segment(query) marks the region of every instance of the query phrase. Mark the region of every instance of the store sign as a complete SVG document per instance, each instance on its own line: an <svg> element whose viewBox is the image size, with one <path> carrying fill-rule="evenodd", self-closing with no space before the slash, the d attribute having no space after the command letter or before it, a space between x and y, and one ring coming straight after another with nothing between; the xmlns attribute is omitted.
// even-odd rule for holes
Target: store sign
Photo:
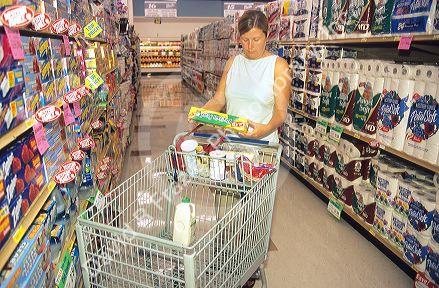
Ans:
<svg viewBox="0 0 439 288"><path fill-rule="evenodd" d="M176 0L174 1L171 0L167 1L144 1L145 16L148 17L177 17L177 2Z"/></svg>
<svg viewBox="0 0 439 288"><path fill-rule="evenodd" d="M34 17L34 11L30 8L26 6L16 5L18 6L12 6L8 8L1 14L0 19L3 25L8 27L15 28L24 27L31 23L31 22Z"/></svg>
<svg viewBox="0 0 439 288"><path fill-rule="evenodd" d="M75 171L67 170L60 170L54 175L53 180L58 184L66 184L72 182L74 179L75 181L76 173Z"/></svg>
<svg viewBox="0 0 439 288"><path fill-rule="evenodd" d="M48 123L53 121L59 118L62 112L60 108L50 105L48 105L43 107L36 111L35 116L36 120L41 123Z"/></svg>
<svg viewBox="0 0 439 288"><path fill-rule="evenodd" d="M77 24L78 23L74 23L70 25L68 29L68 34L70 37L74 37L78 35L81 31L82 29L81 25Z"/></svg>
<svg viewBox="0 0 439 288"><path fill-rule="evenodd" d="M69 27L69 24L67 20L63 18L61 18L56 20L52 23L51 30L52 32L56 34L61 34L66 33Z"/></svg>
<svg viewBox="0 0 439 288"><path fill-rule="evenodd" d="M35 31L41 31L46 29L50 26L51 22L51 19L49 15L47 14L41 13L37 13L33 19L32 22L32 26Z"/></svg>
<svg viewBox="0 0 439 288"><path fill-rule="evenodd" d="M238 12L240 16L245 12L243 11L251 9L254 7L254 3L249 2L245 3L227 2L225 2L224 5L224 17L230 16L234 16Z"/></svg>
<svg viewBox="0 0 439 288"><path fill-rule="evenodd" d="M70 171L79 172L80 168L81 170L81 166L78 162L74 161L68 161L64 163L63 163L61 167L62 170L66 170Z"/></svg>

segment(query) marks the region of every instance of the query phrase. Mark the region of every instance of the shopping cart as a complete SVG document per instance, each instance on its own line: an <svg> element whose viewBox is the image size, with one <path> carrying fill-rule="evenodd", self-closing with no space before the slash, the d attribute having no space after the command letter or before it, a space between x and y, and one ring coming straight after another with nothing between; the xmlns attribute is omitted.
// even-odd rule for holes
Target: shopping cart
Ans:
<svg viewBox="0 0 439 288"><path fill-rule="evenodd" d="M219 159L204 155L197 155L180 152L174 146L181 135L177 135L173 144L160 156L125 181L80 215L76 226L81 264L85 287L144 287L165 288L172 287L241 287L265 261L267 255L281 151L281 146L277 144L272 145L263 141L228 138L217 148L228 152L228 157ZM185 197L189 197L196 207L196 228L195 239L190 246L183 246L172 241L173 221L175 206ZM220 163L224 170L225 179L213 180L202 171L206 164ZM253 168L258 171L252 163L272 163L272 169L262 177L254 173ZM195 157L200 168L198 174L188 173L187 157ZM195 139L201 144L206 145L212 140L211 135L199 134L195 133L189 137ZM265 275L261 269L263 287L266 287Z"/></svg>

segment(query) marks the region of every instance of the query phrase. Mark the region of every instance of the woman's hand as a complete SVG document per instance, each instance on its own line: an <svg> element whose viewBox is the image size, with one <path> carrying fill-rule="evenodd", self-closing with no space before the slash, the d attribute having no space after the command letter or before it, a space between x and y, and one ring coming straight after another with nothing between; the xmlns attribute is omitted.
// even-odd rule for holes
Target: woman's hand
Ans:
<svg viewBox="0 0 439 288"><path fill-rule="evenodd" d="M239 135L246 138L255 139L261 139L269 135L270 133L270 129L268 125L257 123L249 120L249 129L247 133L242 133Z"/></svg>

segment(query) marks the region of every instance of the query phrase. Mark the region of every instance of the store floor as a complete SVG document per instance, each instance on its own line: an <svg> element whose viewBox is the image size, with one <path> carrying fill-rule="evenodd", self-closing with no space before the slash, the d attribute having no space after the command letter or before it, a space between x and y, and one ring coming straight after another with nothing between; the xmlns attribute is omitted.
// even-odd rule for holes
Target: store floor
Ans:
<svg viewBox="0 0 439 288"><path fill-rule="evenodd" d="M325 204L285 169L281 168L278 184L272 227L270 248L266 271L270 288L298 287L302 288L333 287L341 288L348 287L382 287L391 288L412 287L413 281L374 246L344 221L337 221L327 212ZM127 152L124 166L123 177L128 177L166 149L176 134L187 129L188 125L186 120L188 108L192 105L200 105L198 98L194 96L191 90L182 85L178 76L143 77L143 97L134 116L132 142ZM259 282L255 287L261 287Z"/></svg>

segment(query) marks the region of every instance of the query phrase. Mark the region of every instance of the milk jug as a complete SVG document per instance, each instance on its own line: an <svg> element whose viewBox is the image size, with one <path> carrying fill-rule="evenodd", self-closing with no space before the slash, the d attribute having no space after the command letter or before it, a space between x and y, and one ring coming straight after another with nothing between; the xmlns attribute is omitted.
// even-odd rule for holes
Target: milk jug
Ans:
<svg viewBox="0 0 439 288"><path fill-rule="evenodd" d="M180 204L176 206L174 218L173 241L180 244L187 246L192 242L195 232L195 225L196 221L195 216L195 204L191 203L189 198L185 197Z"/></svg>

